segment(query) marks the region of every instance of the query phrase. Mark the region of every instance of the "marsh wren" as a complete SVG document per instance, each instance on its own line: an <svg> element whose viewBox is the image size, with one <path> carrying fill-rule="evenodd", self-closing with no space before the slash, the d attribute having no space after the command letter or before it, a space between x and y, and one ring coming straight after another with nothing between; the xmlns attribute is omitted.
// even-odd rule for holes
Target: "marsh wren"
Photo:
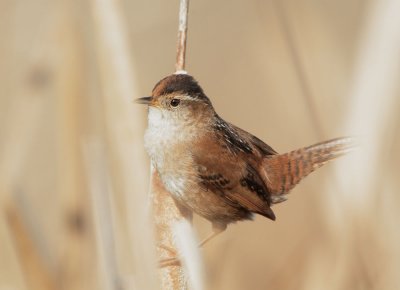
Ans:
<svg viewBox="0 0 400 290"><path fill-rule="evenodd" d="M288 193L300 180L325 163L347 152L351 147L352 140L348 138L338 138L299 149L280 155L266 143L249 133L223 120L215 111L210 100L193 77L187 74L182 73L167 76L156 84L150 97L139 98L136 102L149 105L148 118L148 126L145 136L145 146L155 168L158 172L163 184L178 204L209 220L213 226L214 233L201 243L203 244L218 233L226 229L227 225L237 221L251 219L256 213L275 221L275 215L271 208L272 205L285 201Z"/></svg>

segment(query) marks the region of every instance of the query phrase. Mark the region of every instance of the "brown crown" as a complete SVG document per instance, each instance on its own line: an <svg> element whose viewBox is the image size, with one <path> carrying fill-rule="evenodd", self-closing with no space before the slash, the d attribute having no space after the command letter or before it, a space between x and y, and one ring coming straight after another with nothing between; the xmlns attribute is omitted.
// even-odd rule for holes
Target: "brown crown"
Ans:
<svg viewBox="0 0 400 290"><path fill-rule="evenodd" d="M204 100L209 102L208 97L204 93L202 89L195 79L191 76L186 74L174 74L164 78L157 83L154 88L152 92L152 96L156 97L169 94L178 93L188 95L192 97Z"/></svg>

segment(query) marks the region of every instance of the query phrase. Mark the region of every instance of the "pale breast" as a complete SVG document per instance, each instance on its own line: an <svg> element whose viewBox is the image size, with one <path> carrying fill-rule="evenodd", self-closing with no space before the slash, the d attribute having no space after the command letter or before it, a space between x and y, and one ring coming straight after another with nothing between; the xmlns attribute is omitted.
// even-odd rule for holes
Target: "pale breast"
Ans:
<svg viewBox="0 0 400 290"><path fill-rule="evenodd" d="M148 118L148 128L145 134L145 147L150 157L153 164L160 174L162 180L167 190L177 197L182 195L187 184L186 184L192 176L190 176L190 168L193 168L193 160L190 152L191 136L182 132L187 128L176 122L165 112L155 108L150 108Z"/></svg>

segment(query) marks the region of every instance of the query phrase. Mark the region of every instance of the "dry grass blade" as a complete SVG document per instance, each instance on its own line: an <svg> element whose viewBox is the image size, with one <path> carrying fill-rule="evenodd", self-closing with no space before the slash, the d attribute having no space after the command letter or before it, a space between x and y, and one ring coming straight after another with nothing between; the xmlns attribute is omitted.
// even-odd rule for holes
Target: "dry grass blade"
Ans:
<svg viewBox="0 0 400 290"><path fill-rule="evenodd" d="M26 282L31 290L55 290L59 289L55 277L54 272L50 271L49 265L44 262L43 257L32 239L32 233L29 232L23 219L20 209L13 204L10 204L6 211L8 226L14 242L26 281Z"/></svg>
<svg viewBox="0 0 400 290"><path fill-rule="evenodd" d="M152 233L152 227L149 219L148 208L144 205L148 204L146 174L147 162L143 148L143 132L144 124L143 112L140 107L132 105L132 101L137 94L136 76L132 66L130 49L128 44L127 33L120 1L114 0L91 0L91 8L93 13L96 33L96 44L104 104L105 120L110 169L113 191L123 201L121 205L124 215L125 229L128 233L128 245L123 254L124 258L128 257L130 262L126 269L127 273L124 277L134 277L134 279L125 279L126 287L137 287L141 289L157 289L157 282L155 268L154 247Z"/></svg>
<svg viewBox="0 0 400 290"><path fill-rule="evenodd" d="M113 225L113 215L111 209L110 187L109 182L109 175L106 171L107 165L105 158L105 151L100 141L89 140L83 145L87 176L91 198L93 217L96 236L97 253L99 257L99 272L101 273L100 282L104 290L117 290L121 289L121 278L116 259L117 257L115 249L115 237Z"/></svg>
<svg viewBox="0 0 400 290"><path fill-rule="evenodd" d="M177 49L176 66L175 64L176 71L181 71L185 70L185 66L186 46L187 31L189 0L181 0L180 3L179 17L178 40Z"/></svg>

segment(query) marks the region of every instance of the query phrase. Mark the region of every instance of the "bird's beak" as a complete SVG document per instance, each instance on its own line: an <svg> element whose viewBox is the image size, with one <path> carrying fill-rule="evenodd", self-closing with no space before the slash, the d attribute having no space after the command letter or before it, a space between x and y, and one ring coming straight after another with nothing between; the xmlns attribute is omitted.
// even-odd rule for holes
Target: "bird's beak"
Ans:
<svg viewBox="0 0 400 290"><path fill-rule="evenodd" d="M139 104L141 104L150 105L153 99L151 96L147 96L149 97L144 97L136 99L135 102Z"/></svg>

